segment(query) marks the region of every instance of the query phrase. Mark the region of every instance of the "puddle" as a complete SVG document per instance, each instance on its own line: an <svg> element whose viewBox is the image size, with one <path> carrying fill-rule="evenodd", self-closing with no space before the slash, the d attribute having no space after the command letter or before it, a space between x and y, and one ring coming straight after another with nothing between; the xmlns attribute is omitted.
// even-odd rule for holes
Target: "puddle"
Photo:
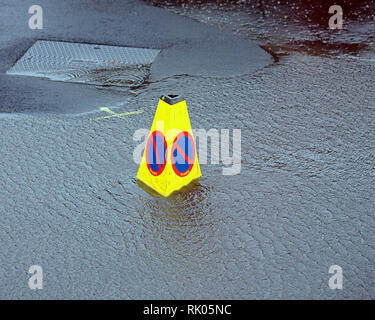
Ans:
<svg viewBox="0 0 375 320"><path fill-rule="evenodd" d="M228 1L222 2L211 0L200 1L182 0L178 1L156 0L147 0L150 4L166 8L173 12L190 18L203 23L211 25L223 30L227 30L254 41L274 57L277 62L282 56L286 56L297 52L315 56L361 55L365 51L374 43L375 17L375 6L364 0L353 1L349 0L342 0L335 3L342 6L344 15L343 30L329 30L328 22L331 16L328 11L331 4L320 1L284 0Z"/></svg>
<svg viewBox="0 0 375 320"><path fill-rule="evenodd" d="M269 44L261 46L264 49L269 52L274 56L279 57L289 55L295 52L305 53L310 55L317 56L327 56L338 55L342 54L355 56L363 49L367 48L367 45L362 43L331 43L321 40L299 40L297 41L291 42L286 45L281 45Z"/></svg>

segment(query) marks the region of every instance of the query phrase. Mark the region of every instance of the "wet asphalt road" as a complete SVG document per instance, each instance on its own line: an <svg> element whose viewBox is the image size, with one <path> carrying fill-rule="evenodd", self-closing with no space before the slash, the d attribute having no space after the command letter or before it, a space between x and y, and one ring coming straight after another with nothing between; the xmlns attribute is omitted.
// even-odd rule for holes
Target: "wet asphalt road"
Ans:
<svg viewBox="0 0 375 320"><path fill-rule="evenodd" d="M96 88L49 82L35 78L11 76L4 74L27 50L36 40L51 40L147 48L162 49L151 70L150 79L156 81L170 76L188 74L192 76L223 76L250 73L272 61L271 57L253 43L228 33L224 33L214 27L206 26L163 9L149 6L141 1L116 1L111 4L100 4L100 1L84 1L80 6L73 1L42 1L38 3L44 9L44 30L31 30L28 26L28 19L32 16L27 12L33 1L15 1L11 3L3 0L2 7L4 8L0 25L2 32L0 39L0 89L2 93L1 100L0 112L28 112L77 113L96 110L105 103L113 105L127 101L123 93L113 90L100 90ZM159 92L155 95L160 96Z"/></svg>
<svg viewBox="0 0 375 320"><path fill-rule="evenodd" d="M375 67L371 51L358 55L319 56L296 51L275 63L249 40L159 8L150 7L140 3L122 1L106 8L90 1L90 16L99 15L97 21L109 27L100 31L92 20L84 20L77 30L73 17L62 19L59 5L45 3L45 14L52 11L54 20L47 20L40 36L27 29L27 9L20 11L24 4L3 4L3 14L13 25L2 24L12 30L1 34L0 115L0 298L56 298L191 299L308 298L323 299L374 298L375 225L374 212ZM201 165L203 177L197 184L167 199L153 197L138 186L135 180L138 165L133 162L133 151L139 142L132 141L136 129L150 127L159 96L172 90L186 96L193 128L242 129L242 171L238 176L222 176L223 165ZM39 38L167 49L145 85L135 90L107 88L4 75L5 71ZM221 63L219 70L211 66L203 77L196 57L188 55L197 65L185 71L167 68L178 50L182 54L186 42L199 56L203 39L212 39L213 49L219 33L225 39L216 44L229 50L232 41L247 49L237 52L237 65ZM119 112L142 109L145 113L124 119L90 120L105 113L95 112L102 105ZM28 288L28 267L34 264L42 265L44 272L44 289L36 292ZM344 289L334 291L328 288L328 267L334 264L341 265L344 273ZM146 17L168 17L167 22ZM231 70L232 74L224 77L218 73ZM144 26L151 25L145 33L140 32ZM129 12L127 20L119 12ZM122 37L126 25L128 38ZM181 29L168 27L172 22ZM261 56L254 64L253 55Z"/></svg>

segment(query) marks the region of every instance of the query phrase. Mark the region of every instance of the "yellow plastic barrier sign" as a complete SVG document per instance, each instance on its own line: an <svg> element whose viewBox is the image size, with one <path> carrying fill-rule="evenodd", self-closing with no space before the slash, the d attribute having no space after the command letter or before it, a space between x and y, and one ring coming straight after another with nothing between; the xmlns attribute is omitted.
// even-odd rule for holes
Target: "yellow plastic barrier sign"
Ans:
<svg viewBox="0 0 375 320"><path fill-rule="evenodd" d="M148 138L137 176L137 178L160 194L167 197L173 192L189 184L191 181L201 177L201 172L196 151L196 148L190 123L186 102L185 100L178 96L171 95L169 96L162 96L159 101L158 105Z"/></svg>

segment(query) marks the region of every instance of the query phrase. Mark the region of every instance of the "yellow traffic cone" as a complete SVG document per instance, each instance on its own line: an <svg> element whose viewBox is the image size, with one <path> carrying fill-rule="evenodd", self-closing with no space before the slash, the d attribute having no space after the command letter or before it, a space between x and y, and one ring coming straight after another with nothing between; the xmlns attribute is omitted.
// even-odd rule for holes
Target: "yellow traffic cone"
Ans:
<svg viewBox="0 0 375 320"><path fill-rule="evenodd" d="M175 191L189 184L191 181L201 177L201 172L196 151L195 143L190 123L186 102L182 97L174 95L168 95L160 98L153 122L151 128L138 172L137 178L160 194L166 197Z"/></svg>

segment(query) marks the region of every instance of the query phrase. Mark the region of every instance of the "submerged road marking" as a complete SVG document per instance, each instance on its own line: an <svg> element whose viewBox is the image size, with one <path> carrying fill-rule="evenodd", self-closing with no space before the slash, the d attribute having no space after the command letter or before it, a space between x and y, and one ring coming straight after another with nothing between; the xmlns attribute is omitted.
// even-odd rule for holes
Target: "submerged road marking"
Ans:
<svg viewBox="0 0 375 320"><path fill-rule="evenodd" d="M115 117L117 117L125 120L126 118L123 117L134 114L139 114L145 112L142 110L133 111L129 112L121 113L116 113L109 109L110 108L105 107L101 107L100 110L104 111L112 115L108 116L104 116L91 119L93 120L96 120L107 119Z"/></svg>

